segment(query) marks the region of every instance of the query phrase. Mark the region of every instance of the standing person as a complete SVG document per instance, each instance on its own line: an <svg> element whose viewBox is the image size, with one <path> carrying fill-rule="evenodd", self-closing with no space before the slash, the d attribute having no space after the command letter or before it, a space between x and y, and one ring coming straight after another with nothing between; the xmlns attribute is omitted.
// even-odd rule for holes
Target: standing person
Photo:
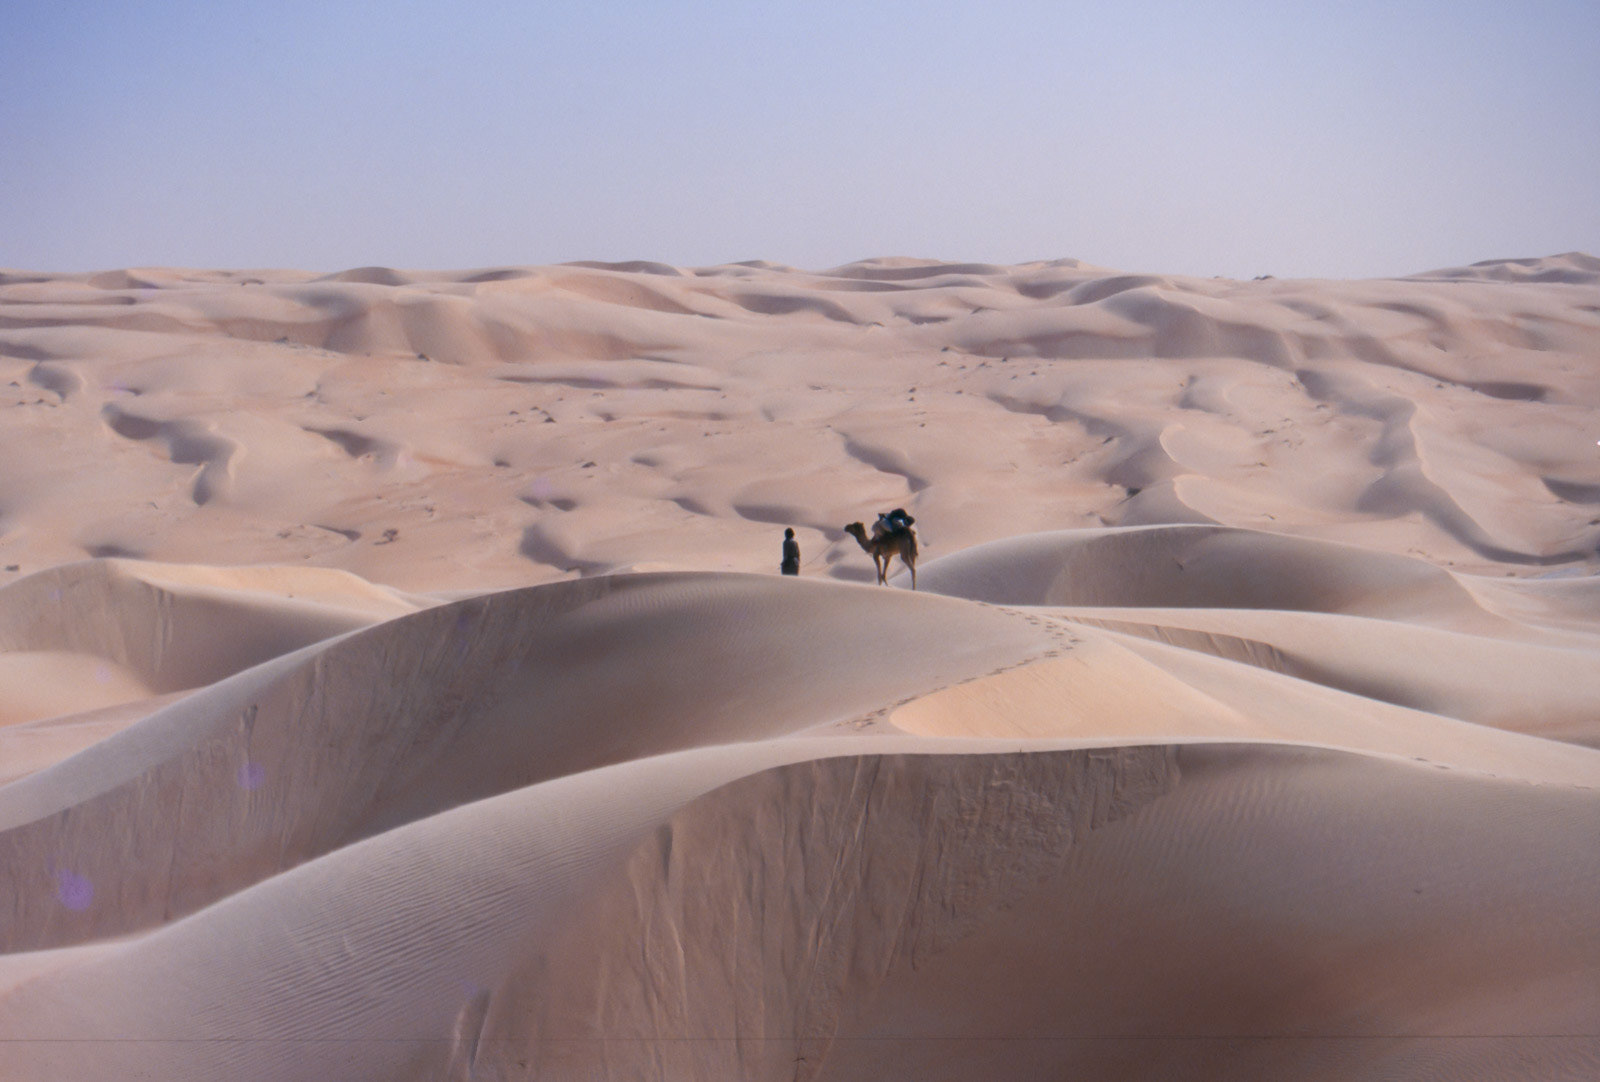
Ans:
<svg viewBox="0 0 1600 1082"><path fill-rule="evenodd" d="M782 548L783 555L780 570L783 575L798 576L800 569L801 560L799 547L792 528L786 528Z"/></svg>

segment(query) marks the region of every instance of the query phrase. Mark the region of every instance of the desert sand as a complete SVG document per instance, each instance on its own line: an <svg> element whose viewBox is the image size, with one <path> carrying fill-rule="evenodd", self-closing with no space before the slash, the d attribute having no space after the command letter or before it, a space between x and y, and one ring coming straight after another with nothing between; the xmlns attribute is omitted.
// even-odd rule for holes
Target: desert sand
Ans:
<svg viewBox="0 0 1600 1082"><path fill-rule="evenodd" d="M815 272L760 262L704 268L592 263L447 272L128 269L94 274L0 273L0 1078L885 1080L1600 1078L1600 260L1576 252L1365 281L1205 279L1114 271L1067 260L1001 267L892 257ZM918 519L918 590L897 562L886 588L844 525L899 505ZM783 528L801 543L801 576L777 575Z"/></svg>

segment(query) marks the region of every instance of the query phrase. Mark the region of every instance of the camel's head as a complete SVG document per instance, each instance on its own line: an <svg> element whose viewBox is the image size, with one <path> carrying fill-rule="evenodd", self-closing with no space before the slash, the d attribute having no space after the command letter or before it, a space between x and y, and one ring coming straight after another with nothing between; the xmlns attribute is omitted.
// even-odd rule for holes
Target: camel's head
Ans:
<svg viewBox="0 0 1600 1082"><path fill-rule="evenodd" d="M860 540L864 540L866 536L865 528L862 522L857 521L849 524L843 527L844 532L853 536Z"/></svg>

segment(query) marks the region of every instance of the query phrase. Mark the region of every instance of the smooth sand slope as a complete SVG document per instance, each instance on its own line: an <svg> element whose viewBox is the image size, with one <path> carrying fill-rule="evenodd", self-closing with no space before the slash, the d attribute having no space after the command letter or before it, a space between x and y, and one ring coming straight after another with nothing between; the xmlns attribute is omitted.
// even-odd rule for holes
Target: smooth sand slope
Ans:
<svg viewBox="0 0 1600 1082"><path fill-rule="evenodd" d="M133 270L75 276L0 271L0 1068L4 1078L329 1079L1597 1078L1600 1059L1600 260L1576 253L1365 282L1239 281L1122 274L1067 261L1003 267L888 258L813 273L762 263L692 269L637 262L441 273ZM840 527L896 505L912 510L923 536L918 590L873 587L870 560ZM802 577L776 575L782 527L800 535Z"/></svg>

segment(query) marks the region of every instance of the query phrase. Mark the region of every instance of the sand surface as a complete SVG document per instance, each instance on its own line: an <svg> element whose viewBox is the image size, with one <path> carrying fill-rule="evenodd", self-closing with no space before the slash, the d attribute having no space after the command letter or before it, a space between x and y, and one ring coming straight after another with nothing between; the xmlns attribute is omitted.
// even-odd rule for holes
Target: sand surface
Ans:
<svg viewBox="0 0 1600 1082"><path fill-rule="evenodd" d="M1067 260L1006 267L883 258L815 272L759 262L708 268L596 263L447 272L134 269L84 275L0 271L0 1074L15 1079L1152 1079L1597 1078L1600 1056L1600 259L1577 253L1363 281L1227 280L1123 273ZM844 525L899 505L918 519L918 589L897 562L886 588ZM803 574L777 575L783 527L796 529Z"/></svg>

